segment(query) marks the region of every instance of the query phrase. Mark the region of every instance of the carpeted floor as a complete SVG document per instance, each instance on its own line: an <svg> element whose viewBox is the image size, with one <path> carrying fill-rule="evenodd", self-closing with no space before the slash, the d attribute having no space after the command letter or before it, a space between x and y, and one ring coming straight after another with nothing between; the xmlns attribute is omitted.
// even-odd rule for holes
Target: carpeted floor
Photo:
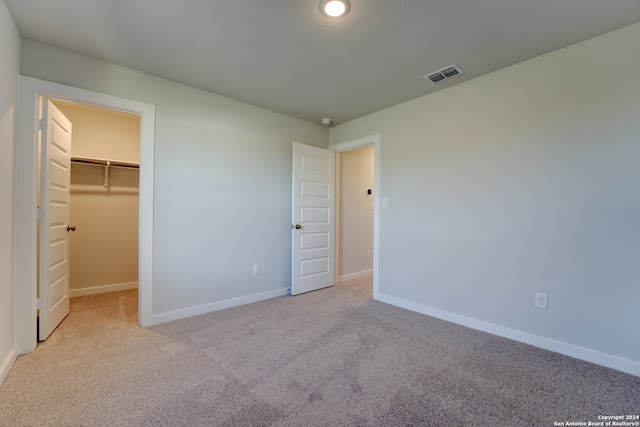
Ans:
<svg viewBox="0 0 640 427"><path fill-rule="evenodd" d="M136 327L137 297L135 290L72 299L71 313L47 341L30 354L19 357L0 390L0 426L470 426L553 426L563 422L595 422L601 416L640 414L640 378L373 301L370 280L361 280L295 297L283 297L146 328Z"/></svg>

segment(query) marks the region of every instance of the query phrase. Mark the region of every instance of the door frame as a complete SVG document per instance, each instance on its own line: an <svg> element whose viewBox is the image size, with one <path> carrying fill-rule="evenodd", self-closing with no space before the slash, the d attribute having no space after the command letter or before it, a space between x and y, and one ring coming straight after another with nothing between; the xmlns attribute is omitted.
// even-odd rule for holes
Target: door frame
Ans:
<svg viewBox="0 0 640 427"><path fill-rule="evenodd" d="M19 79L17 123L17 135L15 151L15 181L14 186L15 208L15 265L14 284L16 307L16 346L19 354L31 352L37 346L37 292L37 246L36 235L37 213L36 205L37 177L38 111L41 97L57 99L140 115L140 165L139 214L139 275L138 279L139 299L139 310L138 323L142 326L152 325L153 246L154 172L155 128L155 106L149 104L20 75Z"/></svg>
<svg viewBox="0 0 640 427"><path fill-rule="evenodd" d="M339 153L373 145L374 147L374 189L375 193L374 200L373 251L373 298L378 300L379 290L380 242L380 213L382 188L381 183L380 163L381 141L380 134L373 135L329 146L328 149ZM338 273L339 269L335 263L339 261L339 246L337 243L337 236L339 216L337 214L334 224L334 236L336 244L334 246L334 272L335 277L334 281L338 283ZM336 173L336 180L340 179L339 173ZM338 196L336 202L339 203Z"/></svg>

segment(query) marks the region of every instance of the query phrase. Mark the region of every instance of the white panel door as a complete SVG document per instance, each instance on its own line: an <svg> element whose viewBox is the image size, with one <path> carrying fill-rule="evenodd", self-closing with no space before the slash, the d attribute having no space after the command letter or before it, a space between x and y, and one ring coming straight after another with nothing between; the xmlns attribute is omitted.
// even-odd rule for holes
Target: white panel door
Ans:
<svg viewBox="0 0 640 427"><path fill-rule="evenodd" d="M69 226L70 172L71 122L48 100L44 100L42 108L41 135L41 157L40 202L40 220L39 311L39 341L45 340L69 312L69 244L68 232L76 228Z"/></svg>
<svg viewBox="0 0 640 427"><path fill-rule="evenodd" d="M295 295L331 286L334 284L334 215L335 193L335 153L329 150L297 143L293 143L292 237L292 267L291 294Z"/></svg>

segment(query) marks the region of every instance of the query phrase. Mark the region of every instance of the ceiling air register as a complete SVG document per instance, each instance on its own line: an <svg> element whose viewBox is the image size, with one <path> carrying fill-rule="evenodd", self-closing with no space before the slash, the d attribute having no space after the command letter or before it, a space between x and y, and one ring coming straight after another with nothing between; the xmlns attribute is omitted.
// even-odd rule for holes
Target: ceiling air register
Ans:
<svg viewBox="0 0 640 427"><path fill-rule="evenodd" d="M433 84L443 81L461 74L464 72L456 65L454 64L437 71L424 76L426 80Z"/></svg>

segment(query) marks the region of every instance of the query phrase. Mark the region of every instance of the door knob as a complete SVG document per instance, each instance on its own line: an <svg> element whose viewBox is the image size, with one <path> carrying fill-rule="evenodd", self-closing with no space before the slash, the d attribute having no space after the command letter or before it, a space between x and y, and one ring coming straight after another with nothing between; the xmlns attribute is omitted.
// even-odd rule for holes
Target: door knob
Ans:
<svg viewBox="0 0 640 427"><path fill-rule="evenodd" d="M291 227L294 228L298 230L302 228L303 227L299 224L295 224L295 225Z"/></svg>
<svg viewBox="0 0 640 427"><path fill-rule="evenodd" d="M70 226L67 226L67 232L71 231L75 231L76 230L76 226L74 225Z"/></svg>

